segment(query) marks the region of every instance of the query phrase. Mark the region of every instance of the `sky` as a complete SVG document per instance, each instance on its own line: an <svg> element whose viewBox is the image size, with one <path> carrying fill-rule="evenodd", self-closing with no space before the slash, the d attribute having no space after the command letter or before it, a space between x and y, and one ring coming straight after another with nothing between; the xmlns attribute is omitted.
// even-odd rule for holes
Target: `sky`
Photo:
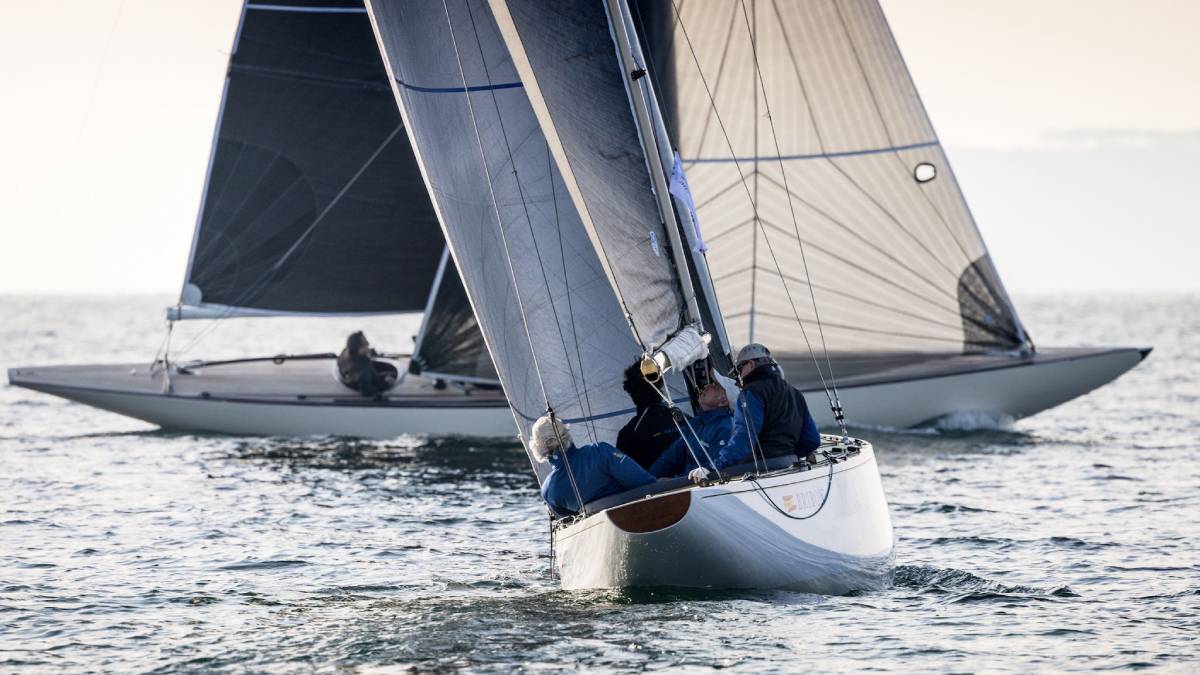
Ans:
<svg viewBox="0 0 1200 675"><path fill-rule="evenodd" d="M1200 3L1189 0L883 0L883 7L993 257L1011 291L1019 292L1200 290L1200 224L1194 199L1200 176ZM5 3L0 29L0 149L0 293L177 293L182 281L207 164L226 63L241 0L42 0L30 3Z"/></svg>

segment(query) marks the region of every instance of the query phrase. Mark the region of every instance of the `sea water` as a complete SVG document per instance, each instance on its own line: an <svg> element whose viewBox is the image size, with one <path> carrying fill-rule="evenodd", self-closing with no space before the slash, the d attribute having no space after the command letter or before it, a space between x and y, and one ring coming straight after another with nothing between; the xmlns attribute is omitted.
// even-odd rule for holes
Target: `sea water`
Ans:
<svg viewBox="0 0 1200 675"><path fill-rule="evenodd" d="M836 598L781 591L705 592L658 590L563 592L549 574L548 525L526 458L517 444L410 438L379 442L332 439L275 439L163 433L145 424L10 386L0 387L0 671L168 671L210 669L262 671L452 669L490 670L579 668L620 671L662 667L733 668L746 671L1123 669L1158 666L1187 672L1200 667L1200 303L1198 295L1114 296L1018 297L1023 317L1038 344L1154 345L1153 356L1112 385L1042 415L1008 424L956 416L943 428L902 431L859 429L875 446L897 534L895 587ZM165 335L160 311L169 298L0 297L0 366L81 362L149 362ZM180 325L172 349L206 357L337 350L346 333L361 326L379 348L407 349L417 324L411 319L297 321L272 319Z"/></svg>

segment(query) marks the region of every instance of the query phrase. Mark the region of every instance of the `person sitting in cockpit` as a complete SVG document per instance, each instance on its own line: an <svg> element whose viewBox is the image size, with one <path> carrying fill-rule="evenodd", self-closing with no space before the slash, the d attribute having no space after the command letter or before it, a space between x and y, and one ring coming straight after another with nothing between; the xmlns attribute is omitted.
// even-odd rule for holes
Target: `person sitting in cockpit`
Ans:
<svg viewBox="0 0 1200 675"><path fill-rule="evenodd" d="M541 488L541 494L554 513L561 516L578 513L584 504L619 492L655 482L655 478L633 460L608 443L599 442L578 447L574 444L568 428L554 416L544 415L535 422L532 429L530 446L539 462L549 461L552 467Z"/></svg>
<svg viewBox="0 0 1200 675"><path fill-rule="evenodd" d="M650 473L658 478L682 475L698 467L696 459L709 468L731 436L733 425L733 415L726 389L720 384L713 382L701 389L697 398L700 412L683 425L684 435L675 441L650 468Z"/></svg>
<svg viewBox="0 0 1200 675"><path fill-rule="evenodd" d="M386 372L380 369L372 358L375 354L363 332L359 331L349 336L345 347L337 359L338 373L341 380L344 384L366 396L378 396L392 387L396 380L395 368L387 367L392 372Z"/></svg>
<svg viewBox="0 0 1200 675"><path fill-rule="evenodd" d="M678 439L682 423L676 423L672 418L672 411L666 400L662 389L646 381L641 371L640 359L624 371L623 387L635 406L635 414L618 433L616 447L637 462L641 467L649 469L668 447Z"/></svg>

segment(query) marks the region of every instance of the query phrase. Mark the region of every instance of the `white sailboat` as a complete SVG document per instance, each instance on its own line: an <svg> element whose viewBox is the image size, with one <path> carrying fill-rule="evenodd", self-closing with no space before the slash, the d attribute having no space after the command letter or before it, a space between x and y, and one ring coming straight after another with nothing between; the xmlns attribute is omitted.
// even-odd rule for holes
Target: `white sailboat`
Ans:
<svg viewBox="0 0 1200 675"><path fill-rule="evenodd" d="M685 199L668 191L670 147L625 2L583 0L550 6L535 0L447 0L437 4L369 0L368 5L409 134L448 242L524 439L536 417L547 411L572 424L576 442L612 441L626 417L621 378L624 367L641 356L648 378L664 377L666 399L696 392L693 380L683 374L695 365L728 367L731 349L701 249L687 246L695 231ZM751 464L729 468L701 487L676 478L584 503L580 513L553 523L556 567L567 589L655 585L722 588L792 588L831 594L879 587L891 582L893 529L871 446L856 439L827 437L819 455L755 458ZM542 482L549 467L535 460L532 465Z"/></svg>

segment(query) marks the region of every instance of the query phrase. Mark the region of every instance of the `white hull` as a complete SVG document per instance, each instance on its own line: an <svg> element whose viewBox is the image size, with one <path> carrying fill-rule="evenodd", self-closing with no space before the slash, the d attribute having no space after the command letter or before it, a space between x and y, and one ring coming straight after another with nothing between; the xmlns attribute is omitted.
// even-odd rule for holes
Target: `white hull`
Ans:
<svg viewBox="0 0 1200 675"><path fill-rule="evenodd" d="M382 406L351 394L332 379L329 363L293 363L277 366L268 363L248 366L209 368L194 377L173 377L174 393L163 394L160 380L146 377L144 366L73 366L9 370L12 383L150 422L168 429L247 435L339 435L386 438L407 434L450 434L511 438L516 434L512 415L499 392L467 394L451 389L433 391L430 383L405 385ZM1051 350L1027 360L999 356L965 369L903 368L848 377L839 380L839 393L850 422L856 425L901 428L921 425L957 413L981 414L996 420L1019 419L1071 400L1107 383L1138 364L1149 350L1125 349ZM830 429L835 425L821 390L801 384L819 425Z"/></svg>
<svg viewBox="0 0 1200 675"><path fill-rule="evenodd" d="M944 375L912 377L899 376L893 381L839 387L840 398L849 423L862 426L904 428L924 425L956 413L978 414L998 421L1020 419L1056 406L1083 395L1115 379L1138 364L1150 350L1115 349L1071 358L1036 360L1026 363L1017 360L1013 365ZM804 391L816 421L822 428L835 428L835 422L821 389Z"/></svg>
<svg viewBox="0 0 1200 675"><path fill-rule="evenodd" d="M885 587L891 584L894 538L889 512L871 445L864 444L859 454L834 465L832 483L826 465L759 478L760 489L750 480L734 480L721 485L687 488L601 511L556 531L556 564L564 589L658 586L701 588L783 588L831 595ZM680 519L658 530L638 532L640 522L653 522L653 510L686 509ZM815 516L804 520L791 519L772 507L764 495L793 517L815 513L828 487L828 500Z"/></svg>
<svg viewBox="0 0 1200 675"><path fill-rule="evenodd" d="M469 436L514 438L517 430L508 406L466 408L450 406L424 407L418 405L398 407L311 404L267 403L114 392L72 390L68 398L98 408L143 420L169 430L264 436L345 436L386 439L404 435Z"/></svg>

